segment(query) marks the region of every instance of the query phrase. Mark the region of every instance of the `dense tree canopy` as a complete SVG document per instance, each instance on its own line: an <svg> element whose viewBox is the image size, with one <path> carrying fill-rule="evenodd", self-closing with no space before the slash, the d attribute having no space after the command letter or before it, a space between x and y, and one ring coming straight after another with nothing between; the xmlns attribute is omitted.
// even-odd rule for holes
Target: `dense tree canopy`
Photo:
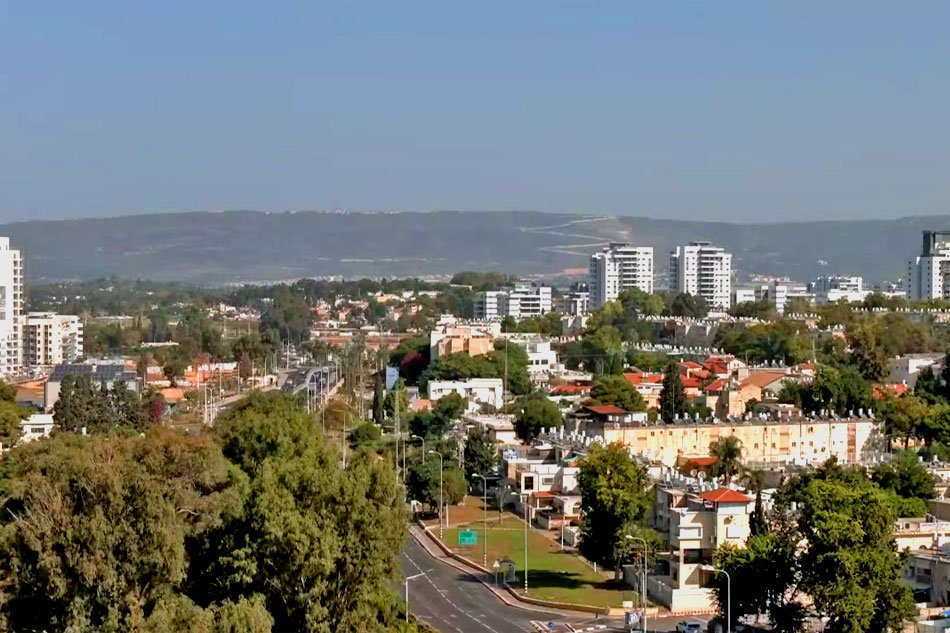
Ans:
<svg viewBox="0 0 950 633"><path fill-rule="evenodd" d="M563 423L562 414L557 404L541 393L533 393L518 400L514 426L517 437L525 442L529 442L536 437L545 429L552 428L559 429Z"/></svg>
<svg viewBox="0 0 950 633"><path fill-rule="evenodd" d="M646 402L634 386L621 375L608 375L597 380L591 390L591 404L600 405L613 405L629 411L637 411L641 412L646 410Z"/></svg>
<svg viewBox="0 0 950 633"><path fill-rule="evenodd" d="M0 563L0 630L62 630L78 633L186 631L190 633L375 631L409 630L396 622L399 607L387 583L398 571L396 556L405 536L405 518L392 467L372 454L358 454L341 470L339 456L323 439L315 420L284 395L252 395L220 418L213 435L190 436L161 427L147 427L144 434L79 434L63 431L46 440L16 448L6 456L0 485L3 491L0 536L7 554Z"/></svg>
<svg viewBox="0 0 950 633"><path fill-rule="evenodd" d="M578 485L582 498L581 553L590 560L612 566L616 561L618 542L624 539L624 531L631 526L642 522L650 503L649 477L644 468L630 457L625 446L615 443L607 446L592 444L587 455L580 463Z"/></svg>

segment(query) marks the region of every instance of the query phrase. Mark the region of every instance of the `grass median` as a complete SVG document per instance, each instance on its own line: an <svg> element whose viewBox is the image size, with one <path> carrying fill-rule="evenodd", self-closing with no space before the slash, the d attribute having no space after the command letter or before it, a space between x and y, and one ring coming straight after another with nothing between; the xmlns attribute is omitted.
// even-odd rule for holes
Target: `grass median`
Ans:
<svg viewBox="0 0 950 633"><path fill-rule="evenodd" d="M532 529L528 531L528 596L539 599L604 607L620 607L624 599L635 600L634 591L621 582L613 581L613 574L599 573L569 550L561 551L560 546L540 531ZM519 580L511 585L519 593L523 592L524 544L524 522L515 515L488 510L487 564L490 569L496 560L509 559L515 563ZM481 517L481 500L475 502L468 498L466 511L460 512L457 518L464 522L458 525L452 516L452 527L444 531L444 543L454 551L479 564L483 561L484 526ZM471 530L477 532L477 545L459 546L458 535L460 530ZM477 515L479 519L467 521Z"/></svg>

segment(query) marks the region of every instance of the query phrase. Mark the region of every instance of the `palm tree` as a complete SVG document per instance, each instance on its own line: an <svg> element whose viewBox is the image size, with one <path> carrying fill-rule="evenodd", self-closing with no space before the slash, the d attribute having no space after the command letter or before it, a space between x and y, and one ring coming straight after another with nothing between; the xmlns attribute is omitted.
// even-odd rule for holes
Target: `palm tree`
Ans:
<svg viewBox="0 0 950 633"><path fill-rule="evenodd" d="M717 461L713 466L711 470L714 476L723 476L726 482L731 481L732 477L740 473L742 468L740 462L742 454L741 442L736 436L727 436L714 441L710 446L710 455L716 457Z"/></svg>

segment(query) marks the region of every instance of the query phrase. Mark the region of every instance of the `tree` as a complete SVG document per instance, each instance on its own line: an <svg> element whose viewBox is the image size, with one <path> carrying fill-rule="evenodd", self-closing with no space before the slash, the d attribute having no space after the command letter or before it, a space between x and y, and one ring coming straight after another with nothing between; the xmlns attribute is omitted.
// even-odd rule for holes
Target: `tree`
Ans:
<svg viewBox="0 0 950 633"><path fill-rule="evenodd" d="M829 619L824 630L845 633L861 633L866 631L899 630L914 611L910 590L902 581L900 560L896 553L891 531L895 517L884 494L870 483L854 486L839 481L815 479L803 489L801 512L797 527L809 545L801 556L802 581L801 587L813 600L816 611Z"/></svg>
<svg viewBox="0 0 950 633"><path fill-rule="evenodd" d="M526 443L538 436L544 428L560 428L563 423L561 412L557 404L542 394L536 393L519 399L514 424L517 437Z"/></svg>
<svg viewBox="0 0 950 633"><path fill-rule="evenodd" d="M750 537L743 548L730 543L723 544L715 553L714 560L716 567L728 573L731 580L731 603L729 604L733 631L742 616L767 615L775 629L784 633L796 633L803 630L806 612L799 599L801 594L798 588L801 575L801 566L797 551L794 531L787 530L757 534ZM715 593L719 614L725 616L727 609L727 580L724 574L714 574L711 579L711 585Z"/></svg>
<svg viewBox="0 0 950 633"><path fill-rule="evenodd" d="M274 621L274 630L293 630L308 633L327 631L358 631L381 617L381 606L389 595L387 586L398 570L397 556L406 536L406 518L391 464L375 455L359 451L341 470L339 456L319 431L316 420L285 394L251 394L218 420L213 431L224 455L232 463L240 502L238 508L213 526L208 537L192 552L193 565L197 570L193 592L203 601L238 600L260 595Z"/></svg>
<svg viewBox="0 0 950 633"><path fill-rule="evenodd" d="M409 397L402 378L398 378L395 382L392 389L387 392L383 404L384 412L387 417L391 419L395 419L397 407L401 419L405 420L409 413Z"/></svg>
<svg viewBox="0 0 950 633"><path fill-rule="evenodd" d="M682 382L677 364L672 361L666 366L660 398L660 412L663 420L668 423L672 423L677 417L681 417L687 410L685 391Z"/></svg>
<svg viewBox="0 0 950 633"><path fill-rule="evenodd" d="M465 474L470 484L474 484L476 480L475 474L488 475L494 470L496 462L495 448L486 431L480 427L476 427L469 432L464 446L463 459Z"/></svg>
<svg viewBox="0 0 950 633"><path fill-rule="evenodd" d="M695 296L688 293L677 293L673 297L669 307L669 313L674 316L697 318L704 318L708 312L708 307L704 299L700 296Z"/></svg>
<svg viewBox="0 0 950 633"><path fill-rule="evenodd" d="M898 453L894 461L881 464L872 469L871 479L883 489L892 491L900 497L908 499L913 498L925 501L935 498L935 479L920 462L915 452L905 450Z"/></svg>
<svg viewBox="0 0 950 633"><path fill-rule="evenodd" d="M580 463L578 485L582 498L582 515L580 552L589 560L612 566L616 561L616 544L625 536L621 532L630 525L642 522L650 502L651 495L648 489L649 478L644 468L630 457L626 447L618 443L607 445L592 444L587 455Z"/></svg>
<svg viewBox="0 0 950 633"><path fill-rule="evenodd" d="M185 595L189 570L188 543L203 538L221 516L237 509L235 496L218 492L229 487L229 468L217 446L204 440L156 427L144 437L86 436L63 434L14 450L6 456L5 489L0 535L5 555L1 561L3 630L62 630L90 633L94 631L160 631L160 621L176 611L177 630L188 630L197 620L221 618L219 602L206 611ZM239 601L228 608L243 610L248 605ZM257 626L248 630L269 631L269 626Z"/></svg>
<svg viewBox="0 0 950 633"><path fill-rule="evenodd" d="M369 445L379 440L382 435L378 426L371 422L365 422L352 430L349 435L349 442L352 447L356 448Z"/></svg>
<svg viewBox="0 0 950 633"><path fill-rule="evenodd" d="M634 386L621 375L609 375L601 378L595 383L591 391L591 403L597 405L613 405L629 411L637 411L641 412L646 410L646 402Z"/></svg>
<svg viewBox="0 0 950 633"><path fill-rule="evenodd" d="M466 400L456 393L451 393L437 400L431 412L423 412L417 413L409 420L409 428L413 434L429 438L442 438L464 411L466 406Z"/></svg>
<svg viewBox="0 0 950 633"><path fill-rule="evenodd" d="M741 471L741 465L742 449L741 442L738 437L729 435L722 437L712 442L709 447L710 455L717 458L711 469L713 476L722 476L728 482Z"/></svg>
<svg viewBox="0 0 950 633"><path fill-rule="evenodd" d="M412 465L409 469L406 485L410 498L426 504L433 510L438 509L440 496L439 461L435 456ZM452 466L450 461L443 460L442 484L444 488L442 492L444 503L448 505L456 504L461 501L467 491L467 483L463 471Z"/></svg>

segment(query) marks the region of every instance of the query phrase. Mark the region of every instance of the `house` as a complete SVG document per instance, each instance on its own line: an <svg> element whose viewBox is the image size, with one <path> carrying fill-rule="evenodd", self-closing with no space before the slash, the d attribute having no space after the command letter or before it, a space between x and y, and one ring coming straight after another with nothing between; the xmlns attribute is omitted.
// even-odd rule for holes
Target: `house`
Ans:
<svg viewBox="0 0 950 633"><path fill-rule="evenodd" d="M671 550L667 561L669 573L648 577L648 595L675 613L711 611L714 607L713 592L709 587L712 576L710 568L715 550L725 543L743 547L750 533L749 517L753 504L753 499L739 491L727 488L696 492L675 490L669 486L659 486L657 492L657 506L664 505L663 519L657 520L653 525L667 537Z"/></svg>
<svg viewBox="0 0 950 633"><path fill-rule="evenodd" d="M37 413L20 422L21 432L20 443L27 443L49 436L52 432L54 425L53 415L46 413Z"/></svg>
<svg viewBox="0 0 950 633"><path fill-rule="evenodd" d="M638 372L625 372L623 375L625 379L635 387L638 392L644 399L648 408L659 408L660 400L660 395L662 391L663 373L648 373L636 371Z"/></svg>
<svg viewBox="0 0 950 633"><path fill-rule="evenodd" d="M583 408L589 414L592 421L596 424L607 424L612 425L621 424L625 425L630 424L641 424L646 422L646 412L640 412L628 411L614 405L591 405Z"/></svg>
<svg viewBox="0 0 950 633"><path fill-rule="evenodd" d="M472 425L485 431L491 441L497 444L514 444L518 442L513 423L514 415L508 414L481 415L476 414L463 415L463 422L467 425Z"/></svg>

